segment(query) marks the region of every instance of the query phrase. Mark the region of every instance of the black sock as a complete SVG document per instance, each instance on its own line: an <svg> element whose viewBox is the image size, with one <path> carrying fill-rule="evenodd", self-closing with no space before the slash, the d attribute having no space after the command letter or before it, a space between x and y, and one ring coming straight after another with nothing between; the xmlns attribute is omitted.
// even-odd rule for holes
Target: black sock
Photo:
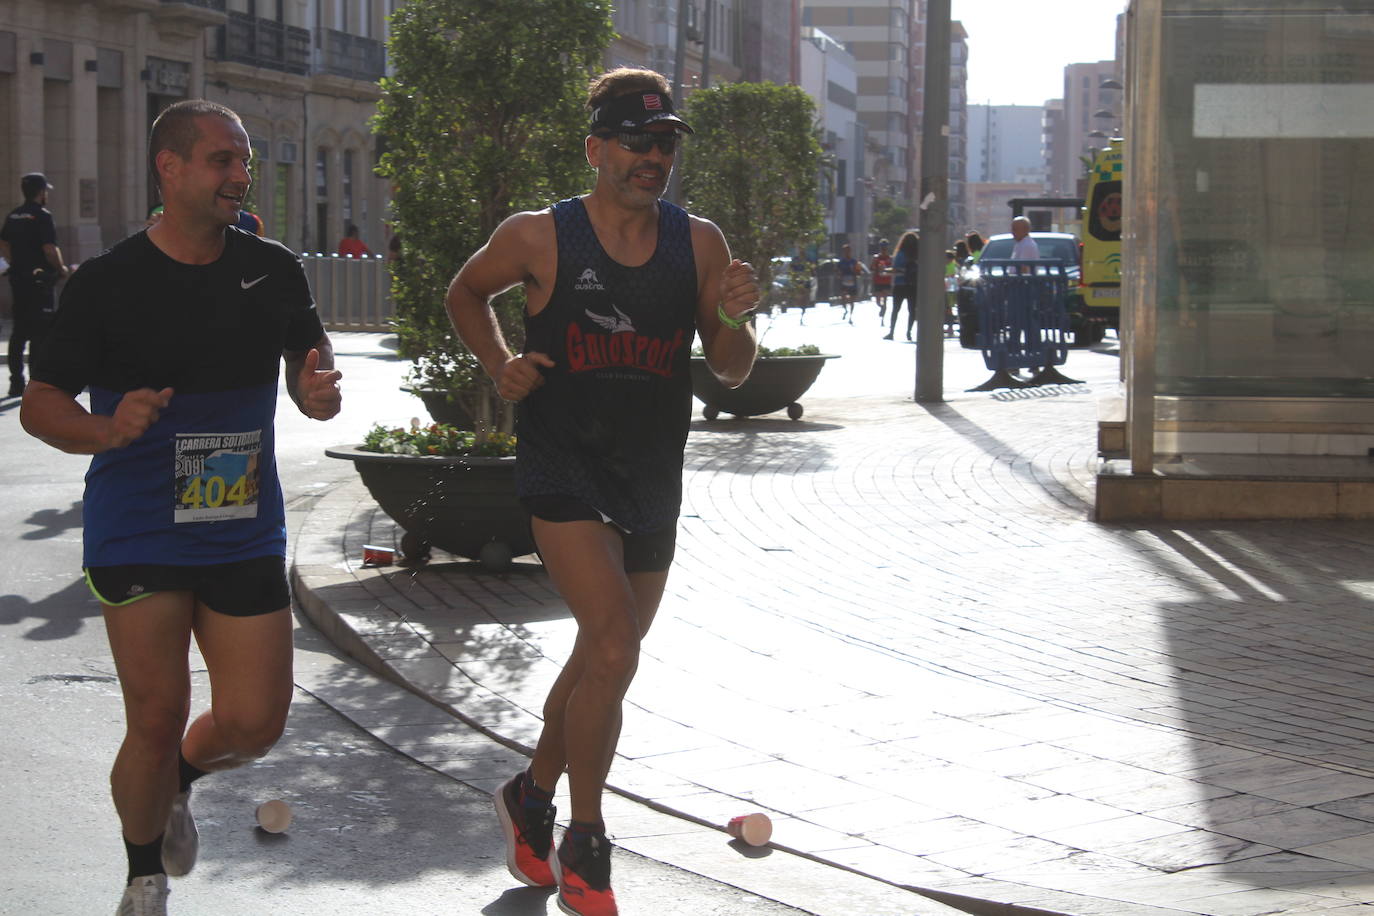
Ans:
<svg viewBox="0 0 1374 916"><path fill-rule="evenodd" d="M179 752L179 792L185 793L189 790L193 782L206 775L206 771L201 770L189 763L183 754Z"/></svg>
<svg viewBox="0 0 1374 916"><path fill-rule="evenodd" d="M604 836L605 832L604 821L590 822L573 820L568 823L567 838L574 842L584 842L593 836Z"/></svg>
<svg viewBox="0 0 1374 916"><path fill-rule="evenodd" d="M134 844L124 839L129 866L127 883L131 883L135 878L163 873L162 855L163 835L159 835L154 841L146 844Z"/></svg>
<svg viewBox="0 0 1374 916"><path fill-rule="evenodd" d="M531 808L545 808L552 805L553 793L542 789L537 786L528 770L522 776L520 797L522 807Z"/></svg>

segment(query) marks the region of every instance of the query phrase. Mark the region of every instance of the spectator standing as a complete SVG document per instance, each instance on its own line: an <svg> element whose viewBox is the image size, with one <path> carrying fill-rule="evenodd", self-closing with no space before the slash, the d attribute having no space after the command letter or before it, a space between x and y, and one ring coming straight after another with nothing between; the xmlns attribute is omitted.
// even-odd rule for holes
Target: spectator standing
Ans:
<svg viewBox="0 0 1374 916"><path fill-rule="evenodd" d="M969 258L976 264L981 257L985 242L980 233L975 230L970 230L966 233L965 240Z"/></svg>
<svg viewBox="0 0 1374 916"><path fill-rule="evenodd" d="M945 281L946 302L945 307L944 328L946 336L953 336L957 293L958 289L958 276L959 266L968 256L966 242L958 241L954 249L946 250Z"/></svg>
<svg viewBox="0 0 1374 916"><path fill-rule="evenodd" d="M907 303L908 317L906 339L910 342L915 319L918 267L919 233L913 229L905 232L899 240L896 253L893 259L893 270L894 274L892 302L892 312L889 332L883 337L887 340L894 339L896 325L903 301Z"/></svg>
<svg viewBox="0 0 1374 916"><path fill-rule="evenodd" d="M7 355L10 378L8 397L22 396L25 386L24 359L26 344L30 352L30 359L43 342L55 311L54 284L69 272L56 241L55 221L46 206L51 185L43 173L33 172L20 178L24 203L10 212L0 230L0 254L9 264L8 275L13 298L13 322Z"/></svg>
<svg viewBox="0 0 1374 916"><path fill-rule="evenodd" d="M1038 260L1040 256L1038 245L1031 236L1031 224L1029 219L1023 216L1013 218L1011 225L1011 234L1015 240L1012 250L1011 259Z"/></svg>
<svg viewBox="0 0 1374 916"><path fill-rule="evenodd" d="M247 210L241 210L239 219L236 224L238 228L257 236L263 236L264 226L262 219L257 215Z"/></svg>
<svg viewBox="0 0 1374 916"><path fill-rule="evenodd" d="M359 228L353 224L349 224L346 228L344 237L339 244L337 252L340 257L357 258L369 256L371 252L359 237Z"/></svg>

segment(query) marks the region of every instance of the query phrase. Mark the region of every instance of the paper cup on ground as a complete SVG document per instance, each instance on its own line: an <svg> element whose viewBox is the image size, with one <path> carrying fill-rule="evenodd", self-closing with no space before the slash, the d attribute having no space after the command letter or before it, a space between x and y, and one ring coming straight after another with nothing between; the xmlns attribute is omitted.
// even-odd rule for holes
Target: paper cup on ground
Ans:
<svg viewBox="0 0 1374 916"><path fill-rule="evenodd" d="M363 545L363 566L388 566L393 564L395 556L393 549L371 545Z"/></svg>
<svg viewBox="0 0 1374 916"><path fill-rule="evenodd" d="M257 820L260 827L268 833L278 834L287 830L292 822L293 814L289 805L284 801L274 799L259 805L256 811Z"/></svg>
<svg viewBox="0 0 1374 916"><path fill-rule="evenodd" d="M764 813L754 813L735 817L729 820L726 830L731 836L741 840L751 846L762 846L767 844L771 838L772 828L771 820Z"/></svg>

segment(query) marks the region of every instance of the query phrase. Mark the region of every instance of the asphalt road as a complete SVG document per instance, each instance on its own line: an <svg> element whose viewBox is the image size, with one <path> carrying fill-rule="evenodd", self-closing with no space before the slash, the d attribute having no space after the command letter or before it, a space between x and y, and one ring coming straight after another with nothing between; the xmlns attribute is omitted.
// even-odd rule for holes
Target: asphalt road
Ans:
<svg viewBox="0 0 1374 916"><path fill-rule="evenodd" d="M548 892L518 887L507 873L489 797L384 747L304 690L297 691L286 735L269 757L254 765L199 782L194 800L203 841L200 864L190 877L174 880L170 911L179 916L233 914L367 914L525 916L557 912ZM80 579L81 481L89 459L61 454L21 432L17 400L0 401L0 488L5 504L0 526L0 719L0 767L6 811L0 822L0 841L8 851L0 868L0 914L71 916L109 912L117 903L125 870L118 826L108 795L107 772L122 733L122 709L98 607ZM331 484L354 474L352 464L323 457L325 445L356 441L376 418L399 423L423 411L418 401L398 391L405 366L375 333L335 335L345 385L345 412L326 425L306 420L282 397L279 421L279 459L289 508L303 506ZM804 912L621 850L614 862L622 912L665 916L751 913L767 916ZM267 835L255 825L254 807L274 797L292 804L296 820L285 835ZM338 663L331 648L314 630L297 625L297 668ZM209 689L199 657L194 655L196 713L205 706Z"/></svg>

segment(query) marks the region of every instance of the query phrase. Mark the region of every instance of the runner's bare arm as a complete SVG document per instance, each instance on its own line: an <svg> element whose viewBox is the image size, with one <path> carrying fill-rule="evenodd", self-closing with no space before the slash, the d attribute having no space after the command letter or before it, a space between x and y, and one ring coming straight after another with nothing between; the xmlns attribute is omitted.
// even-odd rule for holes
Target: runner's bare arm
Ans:
<svg viewBox="0 0 1374 916"><path fill-rule="evenodd" d="M720 310L732 319L744 315L759 304L759 292L752 267L746 263L731 259L728 244L718 228L710 221L693 217L691 226L693 249L697 260L698 286L697 324L707 362L712 371L723 384L731 388L739 387L749 375L757 352L757 342L752 323L746 323L738 329L729 328L719 319Z"/></svg>
<svg viewBox="0 0 1374 916"><path fill-rule="evenodd" d="M553 362L545 353L512 354L498 324L491 299L519 284L525 284L529 312L537 312L546 304L553 280L551 267L555 242L551 215L546 211L516 213L500 224L487 243L466 262L449 285L445 303L453 327L465 345L472 351L496 386L501 397L513 401L520 400L544 383L541 368L553 367Z"/></svg>
<svg viewBox="0 0 1374 916"><path fill-rule="evenodd" d="M122 447L139 438L158 418L162 409L170 403L174 389L136 389L125 394L110 417L90 414L68 391L39 381L31 381L26 389L21 406L20 422L28 433L63 451L74 454L95 454L114 448Z"/></svg>

